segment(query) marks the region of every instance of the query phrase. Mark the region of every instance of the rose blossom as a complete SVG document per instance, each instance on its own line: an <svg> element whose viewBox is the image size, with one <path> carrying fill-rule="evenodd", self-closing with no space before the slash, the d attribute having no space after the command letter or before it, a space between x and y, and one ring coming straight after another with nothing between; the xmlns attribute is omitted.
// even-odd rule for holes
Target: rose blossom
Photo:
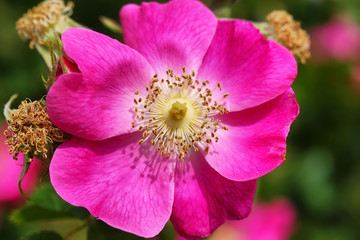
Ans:
<svg viewBox="0 0 360 240"><path fill-rule="evenodd" d="M326 23L320 26L314 27L310 32L312 43L312 52L314 60L322 61L330 58L339 61L357 60L360 52L360 29L355 22L340 16L339 16Z"/></svg>
<svg viewBox="0 0 360 240"><path fill-rule="evenodd" d="M286 199L277 199L272 202L266 203L259 202L254 205L253 209L248 218L247 218L242 221L229 221L219 228L208 240L285 240L290 239L294 229L296 218L296 211L292 203Z"/></svg>
<svg viewBox="0 0 360 240"><path fill-rule="evenodd" d="M275 42L265 39L251 23L238 20L217 20L213 13L200 2L191 0L176 0L163 4L155 3L129 4L122 8L120 15L126 45L94 31L74 28L67 30L62 36L65 52L77 65L79 71L61 75L50 89L47 99L49 117L55 125L74 136L56 150L50 166L51 181L59 195L71 204L85 207L95 216L112 226L145 237L150 237L159 233L169 218L179 234L188 238L198 238L208 236L227 219L242 219L249 214L256 186L256 179L274 169L284 161L287 134L291 123L298 115L298 106L290 86L297 73L297 65L290 52Z"/></svg>

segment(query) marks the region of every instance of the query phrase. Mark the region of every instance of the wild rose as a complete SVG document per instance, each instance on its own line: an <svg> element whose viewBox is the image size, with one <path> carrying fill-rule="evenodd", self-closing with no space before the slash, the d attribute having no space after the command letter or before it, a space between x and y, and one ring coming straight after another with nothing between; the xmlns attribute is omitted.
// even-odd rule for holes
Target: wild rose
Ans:
<svg viewBox="0 0 360 240"><path fill-rule="evenodd" d="M286 199L277 199L269 203L264 203L260 202L256 203L248 218L247 218L242 221L229 221L219 228L208 240L284 240L288 240L293 233L296 220L296 210L292 203Z"/></svg>
<svg viewBox="0 0 360 240"><path fill-rule="evenodd" d="M159 233L169 218L179 234L188 238L198 238L208 236L227 219L243 219L249 214L256 186L256 179L274 169L284 161L286 144L285 140L291 124L298 114L298 106L290 86L297 73L296 61L288 50L273 41L266 40L251 23L238 20L217 20L213 13L200 2L191 0L175 0L165 4L154 3L130 4L122 8L120 15L126 45L94 31L74 28L66 31L62 36L65 52L77 65L79 71L61 75L50 89L47 99L49 117L55 125L74 136L56 150L50 166L51 181L59 195L71 204L85 207L95 216L112 226L145 237L151 237Z"/></svg>
<svg viewBox="0 0 360 240"><path fill-rule="evenodd" d="M313 28L310 33L312 41L312 52L314 60L319 61L323 61L329 59L334 59L338 61L346 61L359 59L358 58L360 51L360 28L356 24L356 23L344 17L339 16L326 23L320 26Z"/></svg>

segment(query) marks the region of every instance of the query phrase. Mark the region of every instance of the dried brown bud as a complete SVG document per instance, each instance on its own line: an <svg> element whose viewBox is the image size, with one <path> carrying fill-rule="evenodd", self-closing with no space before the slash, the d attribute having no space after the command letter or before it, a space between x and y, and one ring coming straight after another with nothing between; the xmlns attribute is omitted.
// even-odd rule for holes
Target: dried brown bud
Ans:
<svg viewBox="0 0 360 240"><path fill-rule="evenodd" d="M23 39L30 39L30 48L33 49L36 43L43 40L45 33L52 28L56 28L57 23L64 22L71 15L74 4L70 1L66 6L63 0L45 0L34 7L28 10L16 23L16 29L19 35ZM58 31L54 29L55 32L61 32L63 31Z"/></svg>
<svg viewBox="0 0 360 240"><path fill-rule="evenodd" d="M63 132L52 124L46 112L46 107L45 102L36 101L32 102L24 100L17 109L11 113L11 117L7 120L8 124L8 129L4 133L7 139L6 143L11 146L10 150L10 154L15 153L15 159L19 153L23 153L31 158L35 157L38 159L48 159L48 149L49 145L55 142L61 142L63 139Z"/></svg>
<svg viewBox="0 0 360 240"><path fill-rule="evenodd" d="M296 57L303 63L305 63L307 59L311 57L310 48L310 38L307 32L301 28L301 23L294 20L292 15L283 10L279 11L273 11L266 17L266 21L268 22L274 33L274 40L284 46Z"/></svg>

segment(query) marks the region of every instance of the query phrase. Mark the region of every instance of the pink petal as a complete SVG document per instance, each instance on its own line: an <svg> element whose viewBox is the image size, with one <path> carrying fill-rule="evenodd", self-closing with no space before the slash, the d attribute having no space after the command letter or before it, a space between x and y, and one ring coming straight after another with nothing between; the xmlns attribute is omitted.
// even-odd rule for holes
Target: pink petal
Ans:
<svg viewBox="0 0 360 240"><path fill-rule="evenodd" d="M130 132L134 115L133 111L134 105L135 90L139 90L142 94L154 73L150 66L142 56L132 49L104 35L89 30L72 28L67 30L62 36L66 53L77 63L81 73L73 73L61 75L55 82L48 93L47 98L48 113L50 118L54 124L63 130L72 134L86 139L97 140L103 139Z"/></svg>
<svg viewBox="0 0 360 240"><path fill-rule="evenodd" d="M152 237L159 233L169 219L173 202L174 189L172 165L164 158L160 158L158 152L149 151L150 146L146 144L139 145L138 141L142 137L137 133L132 133L101 141L90 141L74 137L60 146L56 151L50 166L50 175L52 184L59 195L65 200L74 205L86 207L92 214L113 227L145 237Z"/></svg>
<svg viewBox="0 0 360 240"><path fill-rule="evenodd" d="M171 220L177 232L185 237L189 239L196 239L209 236L211 233L228 219L241 219L246 217L250 212L251 207L256 187L256 180L245 182L238 182L227 179L220 175L212 168L208 164L200 153L193 155L191 160L189 159L183 163L178 163L175 178L175 195Z"/></svg>
<svg viewBox="0 0 360 240"><path fill-rule="evenodd" d="M0 123L0 202L5 202L9 203L16 204L24 200L20 193L18 185L18 180L21 174L23 161L23 155L19 153L18 161L14 160L12 155L9 154L9 146L5 142L5 137L3 133L7 127L7 124L3 123ZM30 194L38 182L38 178L40 174L41 167L40 163L35 159L31 164L28 172L23 179L22 184L22 188L26 194Z"/></svg>
<svg viewBox="0 0 360 240"><path fill-rule="evenodd" d="M219 81L224 92L216 91L213 92L213 99L221 99L224 93L231 93L227 99L227 104L231 111L237 111L256 106L265 102L278 96L287 90L295 78L297 73L297 65L295 60L291 53L285 48L278 44L270 40L265 40L256 28L249 22L238 20L220 20L218 24L217 31L209 49L205 57L197 78L203 81L208 79L214 88Z"/></svg>
<svg viewBox="0 0 360 240"><path fill-rule="evenodd" d="M18 161L14 160L10 154L4 158L0 159L1 161L5 162L2 169L0 169L0 202L5 202L9 203L16 204L25 200L20 193L18 185L18 180L21 174L23 162L23 156L21 153L18 157ZM39 178L41 167L40 163L35 159L31 164L29 169L27 173L23 179L21 185L23 190L26 194L30 194L34 189L39 180Z"/></svg>
<svg viewBox="0 0 360 240"><path fill-rule="evenodd" d="M286 199L277 199L270 203L255 203L252 211L246 219L239 221L228 221L217 230L208 240L275 240L286 240L290 239L294 229L296 218L296 211L292 203Z"/></svg>
<svg viewBox="0 0 360 240"><path fill-rule="evenodd" d="M229 131L218 131L219 142L215 143L210 147L210 151L205 157L209 164L224 177L237 181L244 181L257 178L271 171L278 166L285 160L286 138L291 124L300 112L292 90L290 87L285 93L274 99L259 106L238 112L234 112L221 116L222 123L228 127Z"/></svg>
<svg viewBox="0 0 360 240"><path fill-rule="evenodd" d="M174 0L164 4L153 2L147 3L143 2L140 6L133 4L129 4L123 7L120 12L120 18L124 33L124 40L126 44L132 47L142 54L147 59L159 75L165 74L166 69L171 69L178 74L184 66L191 70L197 71L199 67L215 33L217 22L216 18L212 12L199 1L189 0Z"/></svg>
<svg viewBox="0 0 360 240"><path fill-rule="evenodd" d="M261 240L265 239L270 240L289 240L293 232L296 219L296 211L294 207L291 202L285 199L278 199L271 203L257 203L254 207L252 213L247 218L242 221L233 221L229 222L232 226L243 233L243 240Z"/></svg>

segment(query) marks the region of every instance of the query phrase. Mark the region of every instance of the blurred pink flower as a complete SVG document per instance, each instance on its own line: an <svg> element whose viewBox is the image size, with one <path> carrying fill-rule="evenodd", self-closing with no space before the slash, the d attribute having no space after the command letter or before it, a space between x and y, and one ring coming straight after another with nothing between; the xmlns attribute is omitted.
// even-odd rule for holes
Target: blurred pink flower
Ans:
<svg viewBox="0 0 360 240"><path fill-rule="evenodd" d="M312 58L316 61L323 61L329 59L334 59L338 61L347 61L359 59L360 49L360 29L358 25L354 22L344 17L338 16L332 20L320 26L315 27L310 31L311 41L312 42L311 46Z"/></svg>
<svg viewBox="0 0 360 240"><path fill-rule="evenodd" d="M289 240L292 234L293 234L296 220L296 210L290 201L285 199L278 199L270 203L256 203L253 208L253 209L248 218L241 221L228 221L215 232L208 240Z"/></svg>
<svg viewBox="0 0 360 240"><path fill-rule="evenodd" d="M18 157L18 161L14 160L8 151L9 147L5 142L6 138L5 139L4 132L7 127L7 123L0 123L0 205L7 204L14 206L20 203L24 200L19 191L18 184L18 180L22 171L23 157L21 154ZM22 187L25 193L29 194L34 188L37 183L40 170L40 163L34 160L30 167L28 172L25 176L22 182Z"/></svg>
<svg viewBox="0 0 360 240"><path fill-rule="evenodd" d="M99 33L86 29L70 28L62 36L65 52L77 65L76 71L59 76L47 95L48 114L54 124L74 136L56 150L50 166L51 181L58 194L73 205L86 207L92 214L112 226L145 237L150 237L159 233L169 219L179 234L191 238L199 238L208 236L227 219L243 219L249 214L256 186L256 179L274 169L284 161L287 135L291 124L298 114L299 110L291 85L297 73L296 61L288 50L275 42L265 39L251 23L239 20L219 20L200 1L186 0L176 0L163 4L153 2L127 5L121 10L120 15L126 45Z"/></svg>

